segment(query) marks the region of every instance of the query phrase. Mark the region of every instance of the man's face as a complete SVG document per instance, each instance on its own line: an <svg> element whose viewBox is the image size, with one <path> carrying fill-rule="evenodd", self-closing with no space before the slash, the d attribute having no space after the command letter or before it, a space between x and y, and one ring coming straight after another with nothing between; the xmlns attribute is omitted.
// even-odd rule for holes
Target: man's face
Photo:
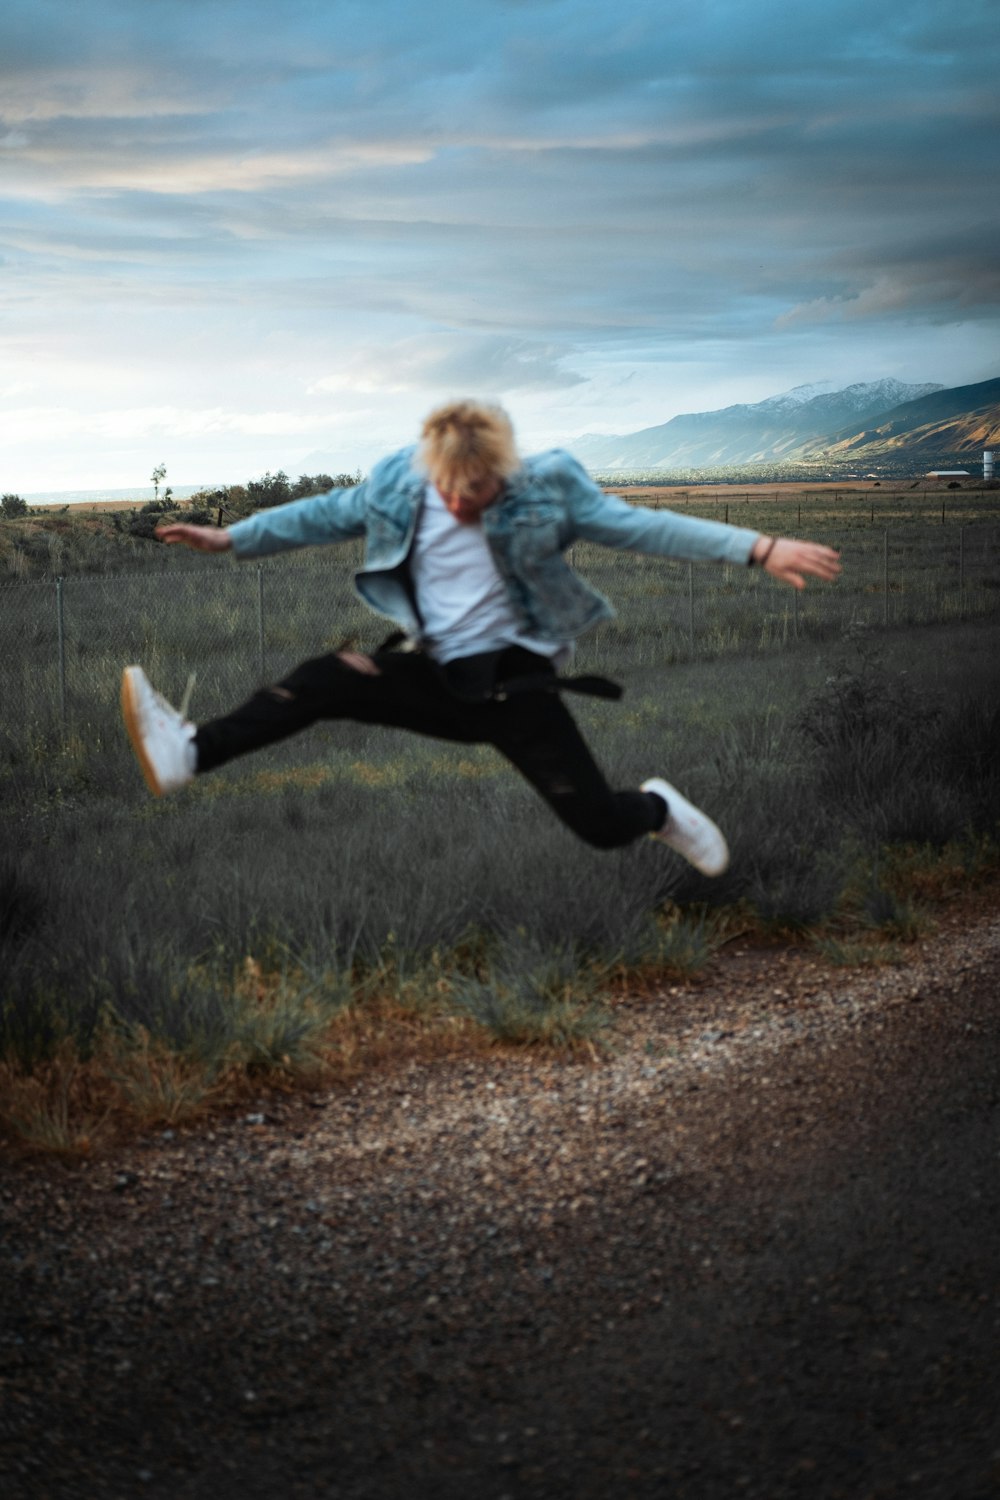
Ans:
<svg viewBox="0 0 1000 1500"><path fill-rule="evenodd" d="M499 496L504 485L500 478L490 476L477 481L466 481L460 488L448 489L438 486L438 490L449 512L459 521L466 524L477 522L484 510L494 503Z"/></svg>

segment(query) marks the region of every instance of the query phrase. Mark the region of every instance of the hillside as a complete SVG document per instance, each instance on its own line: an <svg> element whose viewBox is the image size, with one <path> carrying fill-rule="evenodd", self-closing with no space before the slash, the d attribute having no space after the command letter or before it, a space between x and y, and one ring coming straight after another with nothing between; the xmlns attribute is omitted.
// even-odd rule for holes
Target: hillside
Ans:
<svg viewBox="0 0 1000 1500"><path fill-rule="evenodd" d="M715 411L679 415L668 422L633 433L611 437L588 434L571 442L572 449L588 467L598 470L699 467L797 459L806 445L825 439L828 434L869 425L900 405L942 390L933 384L907 385L895 380L883 380L830 391L825 385L802 386L753 404L739 404Z"/></svg>
<svg viewBox="0 0 1000 1500"><path fill-rule="evenodd" d="M969 449L973 451L1000 445L1000 378L971 385L937 391L919 399L911 400L886 413L876 425L862 430L846 427L818 444L807 446L802 456L814 452L825 456L869 458L906 451L934 454Z"/></svg>
<svg viewBox="0 0 1000 1500"><path fill-rule="evenodd" d="M572 443L573 450L592 471L704 468L727 465L808 461L849 461L911 453L927 462L967 450L976 453L984 447L1000 446L1000 378L961 387L907 386L895 381L881 381L829 392L814 386L801 387L759 403L679 416L664 424L621 436L586 435Z"/></svg>

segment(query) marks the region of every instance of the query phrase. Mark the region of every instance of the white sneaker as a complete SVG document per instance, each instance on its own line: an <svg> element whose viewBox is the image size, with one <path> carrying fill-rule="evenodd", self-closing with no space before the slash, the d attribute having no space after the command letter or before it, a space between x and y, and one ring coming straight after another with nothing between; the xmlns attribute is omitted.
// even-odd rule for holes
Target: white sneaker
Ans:
<svg viewBox="0 0 1000 1500"><path fill-rule="evenodd" d="M140 666L131 666L124 669L121 687L121 704L127 731L149 789L156 796L160 797L185 785L193 779L198 761L193 740L196 728L154 690Z"/></svg>
<svg viewBox="0 0 1000 1500"><path fill-rule="evenodd" d="M724 836L715 824L665 780L654 778L643 782L641 790L657 794L667 804L668 814L663 827L652 835L675 850L706 876L720 876L729 866L729 850Z"/></svg>

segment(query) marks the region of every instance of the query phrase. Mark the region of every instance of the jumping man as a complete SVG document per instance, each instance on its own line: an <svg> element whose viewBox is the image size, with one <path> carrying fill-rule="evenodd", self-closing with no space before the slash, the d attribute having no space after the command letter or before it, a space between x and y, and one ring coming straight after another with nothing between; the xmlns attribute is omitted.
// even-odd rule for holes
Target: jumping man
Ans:
<svg viewBox="0 0 1000 1500"><path fill-rule="evenodd" d="M235 757L292 735L319 720L345 719L400 728L457 742L491 744L533 785L559 818L581 838L598 848L614 848L651 833L708 875L720 875L728 865L728 845L717 826L664 779L653 777L636 790L611 789L559 694L565 690L617 691L601 679L559 677L577 637L614 613L609 603L570 568L563 555L577 540L674 559L760 566L772 576L801 590L807 575L833 581L840 571L838 554L829 547L629 504L602 491L568 453L555 449L531 458L519 457L510 420L501 408L464 399L435 409L423 424L422 441L380 461L365 482L260 512L225 529L181 523L158 527L160 539L207 552L233 551L239 559L258 558L294 548L365 538L365 564L354 579L361 599L396 625L396 637L371 655L344 650L304 662L278 683L261 689L234 711L195 728L154 690L139 666L125 668L121 693L126 726L150 790L161 797Z"/></svg>

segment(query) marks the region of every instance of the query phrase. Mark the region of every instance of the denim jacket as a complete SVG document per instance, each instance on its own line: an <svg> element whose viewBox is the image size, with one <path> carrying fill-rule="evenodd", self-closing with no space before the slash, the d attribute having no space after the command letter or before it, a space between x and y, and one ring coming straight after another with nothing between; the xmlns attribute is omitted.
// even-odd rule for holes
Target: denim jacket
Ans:
<svg viewBox="0 0 1000 1500"><path fill-rule="evenodd" d="M569 641L615 613L608 601L571 569L562 554L580 540L680 560L748 563L757 532L716 522L630 505L616 496L606 495L567 451L555 449L527 459L482 517L483 530L515 611L526 632L544 640ZM411 549L427 480L417 461L416 447L405 448L378 463L363 483L261 511L229 528L233 549L239 559L260 557L292 549L365 537L365 565L355 576L356 590L367 604L416 639L421 634L404 568Z"/></svg>

